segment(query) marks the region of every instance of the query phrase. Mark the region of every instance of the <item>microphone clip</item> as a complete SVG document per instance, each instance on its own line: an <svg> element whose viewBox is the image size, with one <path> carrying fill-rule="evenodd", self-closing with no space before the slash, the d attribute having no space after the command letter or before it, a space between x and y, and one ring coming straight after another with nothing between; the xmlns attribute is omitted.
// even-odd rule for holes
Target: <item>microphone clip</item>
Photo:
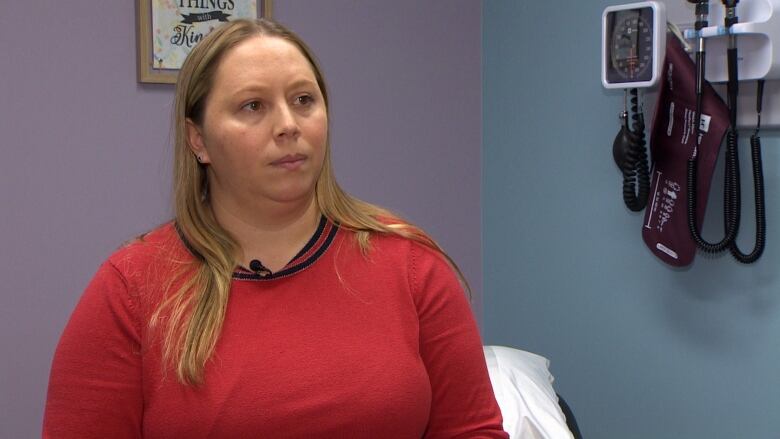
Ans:
<svg viewBox="0 0 780 439"><path fill-rule="evenodd" d="M271 270L266 267L257 259L254 259L250 261L249 267L251 271L263 278L270 276L272 274Z"/></svg>

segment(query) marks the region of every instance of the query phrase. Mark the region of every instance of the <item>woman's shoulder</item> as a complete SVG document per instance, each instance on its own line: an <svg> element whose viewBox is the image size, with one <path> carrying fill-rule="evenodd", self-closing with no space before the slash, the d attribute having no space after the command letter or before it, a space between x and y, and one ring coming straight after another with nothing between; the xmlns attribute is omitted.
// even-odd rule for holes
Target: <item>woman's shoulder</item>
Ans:
<svg viewBox="0 0 780 439"><path fill-rule="evenodd" d="M434 247L435 243L426 235L420 239L410 236L392 233L379 233L375 232L371 234L369 257L373 259L372 254L376 257L388 258L385 262L389 262L396 266L402 266L414 271L423 266L450 271L450 267L444 255Z"/></svg>
<svg viewBox="0 0 780 439"><path fill-rule="evenodd" d="M442 252L416 239L392 234L376 233L371 236L371 251L367 254L372 266L383 271L382 274L395 273L405 278L409 288L409 292L421 314L437 304L453 301L468 301L468 295L465 283L461 281L457 270Z"/></svg>
<svg viewBox="0 0 780 439"><path fill-rule="evenodd" d="M109 256L97 270L84 293L82 300L95 306L109 305L118 309L125 307L127 312L138 318L149 315L159 301L160 294L164 293L172 278L183 264L193 260L180 239L173 223L166 223L124 243Z"/></svg>
<svg viewBox="0 0 780 439"><path fill-rule="evenodd" d="M163 224L124 243L109 256L108 262L121 272L126 274L151 267L161 267L175 261L182 261L191 260L191 256L184 245L177 231L175 223L171 221Z"/></svg>
<svg viewBox="0 0 780 439"><path fill-rule="evenodd" d="M437 245L433 239L419 227L411 223L395 217L389 217L383 216L377 218L383 225L390 229L395 233L376 232L371 235L371 239L380 245L396 251L405 252L406 254L415 253L423 255L427 257L442 258L441 252L436 250Z"/></svg>

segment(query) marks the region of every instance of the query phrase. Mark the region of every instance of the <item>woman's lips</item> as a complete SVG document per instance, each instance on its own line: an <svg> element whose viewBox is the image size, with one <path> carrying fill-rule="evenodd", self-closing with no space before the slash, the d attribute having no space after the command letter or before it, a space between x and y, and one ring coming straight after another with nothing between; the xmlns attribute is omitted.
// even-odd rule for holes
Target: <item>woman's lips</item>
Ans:
<svg viewBox="0 0 780 439"><path fill-rule="evenodd" d="M272 166L280 167L285 169L292 170L299 168L306 161L306 156L302 154L295 154L293 155L286 155L280 159L276 160L271 163Z"/></svg>

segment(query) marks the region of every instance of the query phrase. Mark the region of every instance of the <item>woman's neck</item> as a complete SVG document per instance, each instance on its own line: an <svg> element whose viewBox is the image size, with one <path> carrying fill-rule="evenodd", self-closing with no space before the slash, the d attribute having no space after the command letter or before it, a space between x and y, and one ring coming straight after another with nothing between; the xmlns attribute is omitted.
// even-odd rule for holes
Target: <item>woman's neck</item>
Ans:
<svg viewBox="0 0 780 439"><path fill-rule="evenodd" d="M221 202L212 198L212 208L216 219L223 228L231 234L239 246L235 256L239 264L248 268L251 261L257 259L267 268L273 272L279 271L292 259L309 240L316 229L321 215L313 194L308 199L298 203L276 203L271 206L249 209L240 207L236 204Z"/></svg>

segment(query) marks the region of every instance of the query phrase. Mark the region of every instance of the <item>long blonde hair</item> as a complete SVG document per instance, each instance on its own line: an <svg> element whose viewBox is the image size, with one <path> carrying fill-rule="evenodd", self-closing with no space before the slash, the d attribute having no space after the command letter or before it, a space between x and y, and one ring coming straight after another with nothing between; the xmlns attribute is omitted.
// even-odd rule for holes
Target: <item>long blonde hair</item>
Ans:
<svg viewBox="0 0 780 439"><path fill-rule="evenodd" d="M249 20L243 19L230 22L210 33L191 51L179 72L174 104L174 175L175 223L178 231L195 257L193 263L174 276L166 290L178 280L184 280L175 293L166 296L151 317L150 326L154 327L166 320L163 344L163 365L174 364L178 380L184 384L195 385L202 383L205 364L212 355L223 324L228 301L232 275L237 265L234 255L238 245L233 237L215 220L210 205L206 167L198 163L188 144L186 134L186 118L202 125L206 100L212 87L216 70L226 52L251 37L262 36L281 38L295 45L310 63L328 109L328 95L322 72L311 51L297 35L275 22L265 19ZM372 233L395 234L418 242L441 253L451 264L468 290L464 277L455 264L424 231L385 209L349 196L337 183L333 174L328 141L325 151L324 163L315 187L317 207L327 219L353 232L363 253L370 251L370 237ZM161 313L170 310L164 320Z"/></svg>

